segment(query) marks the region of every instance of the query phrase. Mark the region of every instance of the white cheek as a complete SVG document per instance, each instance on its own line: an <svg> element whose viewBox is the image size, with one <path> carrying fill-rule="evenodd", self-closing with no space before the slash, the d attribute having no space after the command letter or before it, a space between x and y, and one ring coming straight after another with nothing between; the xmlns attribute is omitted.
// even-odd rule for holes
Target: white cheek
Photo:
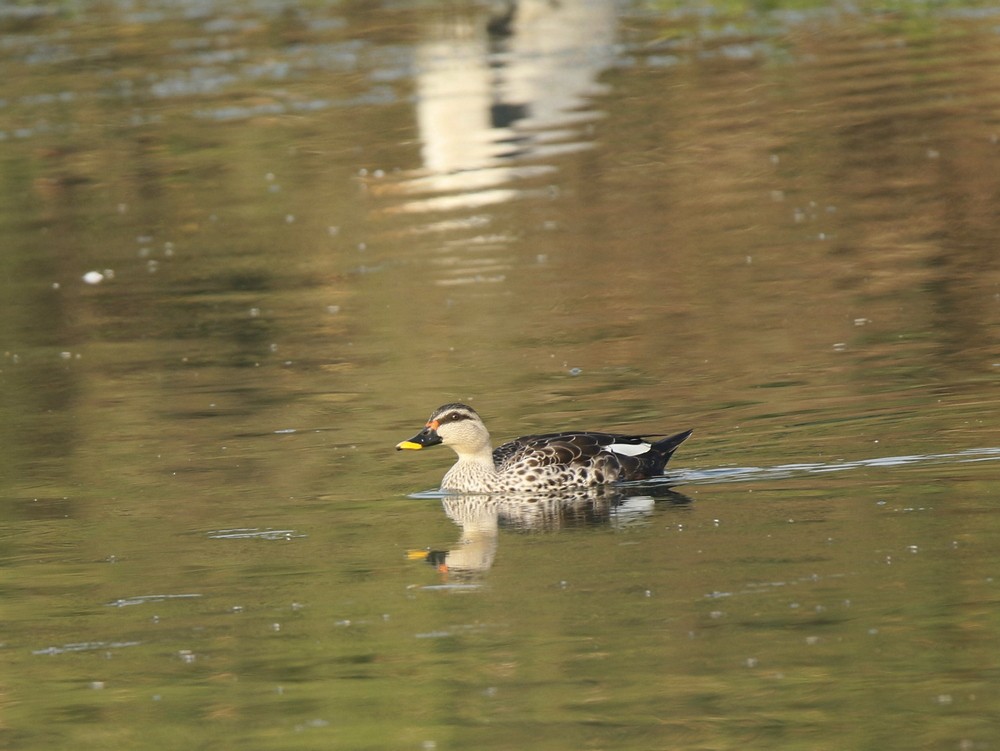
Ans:
<svg viewBox="0 0 1000 751"><path fill-rule="evenodd" d="M637 456L647 453L651 449L651 444L645 442L637 444L620 444L614 443L604 447L606 451L620 455Z"/></svg>

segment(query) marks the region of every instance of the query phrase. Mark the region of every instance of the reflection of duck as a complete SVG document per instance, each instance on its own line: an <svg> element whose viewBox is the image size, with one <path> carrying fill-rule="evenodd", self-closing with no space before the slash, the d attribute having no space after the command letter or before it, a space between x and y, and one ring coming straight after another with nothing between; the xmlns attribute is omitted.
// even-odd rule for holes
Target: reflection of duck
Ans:
<svg viewBox="0 0 1000 751"><path fill-rule="evenodd" d="M444 443L458 454L458 461L446 474L442 482L442 489L468 493L549 492L570 488L591 487L615 482L641 480L660 475L673 452L692 433L691 429L654 442L641 437L597 432L567 432L521 437L492 450L488 431L480 417L472 408L462 404L453 403L442 406L432 414L424 429L410 440L399 443L396 449L418 449Z"/></svg>
<svg viewBox="0 0 1000 751"><path fill-rule="evenodd" d="M414 560L423 560L432 565L451 583L475 582L492 567L499 543L499 530L503 528L535 532L554 532L567 528L608 524L616 528L647 523L659 501L675 509L687 508L691 499L664 486L649 486L640 488L650 494L633 495L622 488L600 487L534 496L525 494L481 495L449 495L443 499L443 508L447 516L463 529L459 542L447 550L431 549L410 552L409 557Z"/></svg>

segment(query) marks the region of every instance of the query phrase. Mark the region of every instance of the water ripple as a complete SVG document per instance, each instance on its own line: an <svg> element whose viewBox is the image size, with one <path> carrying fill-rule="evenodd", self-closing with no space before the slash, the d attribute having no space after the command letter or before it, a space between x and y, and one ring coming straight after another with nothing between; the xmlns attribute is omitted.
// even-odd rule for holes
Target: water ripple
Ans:
<svg viewBox="0 0 1000 751"><path fill-rule="evenodd" d="M710 484L754 481L764 479L785 478L845 471L875 467L894 467L906 465L934 465L968 463L1000 460L1000 447L989 447L963 450L959 452L878 457L851 461L828 463L813 462L784 464L771 467L724 467L700 470L695 469L672 472L666 478L672 485L689 484Z"/></svg>

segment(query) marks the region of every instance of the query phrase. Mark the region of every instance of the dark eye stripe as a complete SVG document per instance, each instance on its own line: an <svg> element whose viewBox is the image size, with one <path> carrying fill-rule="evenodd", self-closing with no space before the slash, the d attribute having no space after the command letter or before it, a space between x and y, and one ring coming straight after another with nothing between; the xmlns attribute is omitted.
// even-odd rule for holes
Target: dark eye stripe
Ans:
<svg viewBox="0 0 1000 751"><path fill-rule="evenodd" d="M450 403L439 407L431 416L430 421L436 421L440 424L475 419L477 416L474 410L466 405L459 403Z"/></svg>

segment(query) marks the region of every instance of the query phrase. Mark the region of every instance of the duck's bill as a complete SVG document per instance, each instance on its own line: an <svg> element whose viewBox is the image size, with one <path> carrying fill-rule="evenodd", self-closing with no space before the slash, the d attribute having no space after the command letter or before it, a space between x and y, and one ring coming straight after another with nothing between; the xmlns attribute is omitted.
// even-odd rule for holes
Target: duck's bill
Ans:
<svg viewBox="0 0 1000 751"><path fill-rule="evenodd" d="M403 441L396 445L396 450L419 450L428 447L440 444L442 442L440 437L437 432L429 428L425 429L409 440Z"/></svg>

